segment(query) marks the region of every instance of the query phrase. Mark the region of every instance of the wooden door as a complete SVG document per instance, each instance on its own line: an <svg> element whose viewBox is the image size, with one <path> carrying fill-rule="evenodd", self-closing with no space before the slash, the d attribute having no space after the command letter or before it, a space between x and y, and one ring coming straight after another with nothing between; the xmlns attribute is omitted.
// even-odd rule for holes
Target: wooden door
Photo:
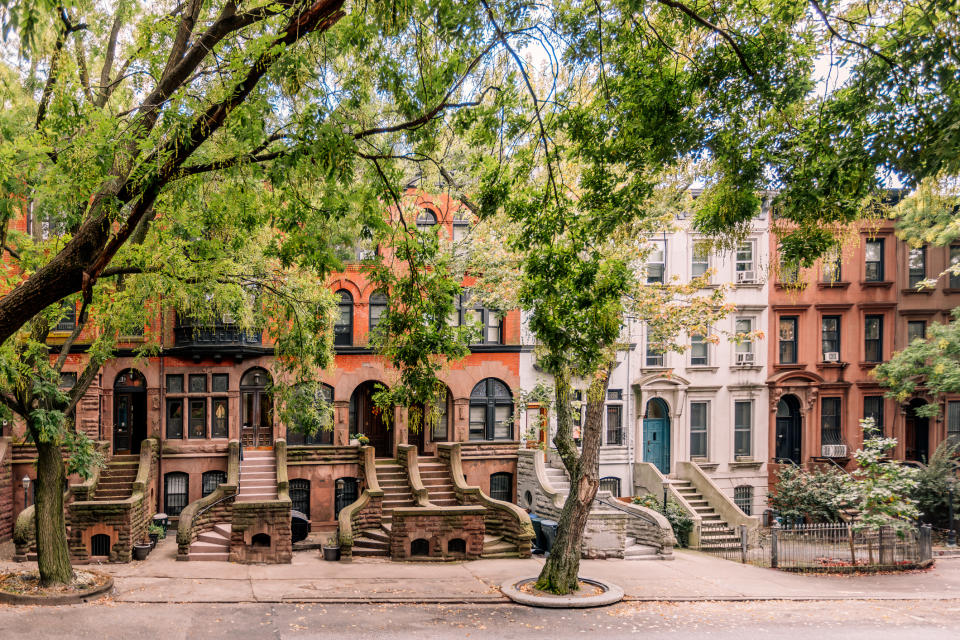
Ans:
<svg viewBox="0 0 960 640"><path fill-rule="evenodd" d="M130 453L131 445L131 433L133 426L133 420L134 406L132 394L128 393L116 393L114 397L115 413L114 417L113 448L114 453L119 454L126 454Z"/></svg>
<svg viewBox="0 0 960 640"><path fill-rule="evenodd" d="M241 440L243 447L269 447L273 445L272 400L270 394L260 390L250 390L242 392L242 417Z"/></svg>
<svg viewBox="0 0 960 640"><path fill-rule="evenodd" d="M670 473L669 463L669 446L668 442L669 432L667 419L663 418L652 419L648 418L643 420L644 444L644 461L654 464L664 476Z"/></svg>
<svg viewBox="0 0 960 640"><path fill-rule="evenodd" d="M357 390L356 413L359 431L370 439L370 445L374 447L376 458L393 458L393 450L389 428L383 417L381 409L374 404L373 397L375 390L372 383L366 383Z"/></svg>

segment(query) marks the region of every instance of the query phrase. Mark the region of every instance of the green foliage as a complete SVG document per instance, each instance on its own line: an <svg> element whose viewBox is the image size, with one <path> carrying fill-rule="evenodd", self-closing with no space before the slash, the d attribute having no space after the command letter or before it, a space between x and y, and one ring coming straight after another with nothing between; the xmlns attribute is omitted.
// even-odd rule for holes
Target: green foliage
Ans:
<svg viewBox="0 0 960 640"><path fill-rule="evenodd" d="M960 443L944 441L938 445L925 466L919 468L914 475L916 485L910 493L910 498L914 501L923 521L944 528L949 527L949 498L951 486L954 490L955 513L959 512L957 501L960 496L960 489L957 485L958 464L956 458L960 447Z"/></svg>
<svg viewBox="0 0 960 640"><path fill-rule="evenodd" d="M904 465L899 461L887 459L887 453L897 446L896 439L882 437L873 425L873 419L860 420L864 431L867 436L862 447L853 454L857 467L847 479L846 486L838 499L859 511L852 528L875 530L887 525L899 531L912 525L919 515L915 500L910 497L917 485L915 468Z"/></svg>
<svg viewBox="0 0 960 640"><path fill-rule="evenodd" d="M688 547L690 535L693 529L693 520L689 513L677 502L669 497L665 511L662 500L652 494L647 494L643 496L636 496L632 497L632 503L657 511L663 514L671 525L676 539L681 547Z"/></svg>
<svg viewBox="0 0 960 640"><path fill-rule="evenodd" d="M847 482L847 476L839 469L829 468L807 471L795 465L785 465L778 470L775 488L768 495L770 507L787 523L809 523L840 522L843 505L838 499Z"/></svg>

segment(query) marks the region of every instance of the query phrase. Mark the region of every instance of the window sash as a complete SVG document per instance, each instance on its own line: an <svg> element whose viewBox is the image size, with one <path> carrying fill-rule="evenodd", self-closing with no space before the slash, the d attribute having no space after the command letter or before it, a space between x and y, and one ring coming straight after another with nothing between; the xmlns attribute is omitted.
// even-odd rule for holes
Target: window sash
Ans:
<svg viewBox="0 0 960 640"><path fill-rule="evenodd" d="M882 355L883 320L882 316L866 316L864 322L865 362L882 362Z"/></svg>
<svg viewBox="0 0 960 640"><path fill-rule="evenodd" d="M202 497L205 497L217 489L219 485L226 482L226 472L222 471L209 471L202 474Z"/></svg>
<svg viewBox="0 0 960 640"><path fill-rule="evenodd" d="M710 254L709 256L710 243L706 241L694 241L691 262L691 274L693 278L701 277L709 270Z"/></svg>
<svg viewBox="0 0 960 640"><path fill-rule="evenodd" d="M864 396L864 405L863 418L874 418L874 423L880 434L882 435L884 431L884 411L884 400L883 396Z"/></svg>
<svg viewBox="0 0 960 640"><path fill-rule="evenodd" d="M181 374L168 374L166 377L166 389L167 393L183 393L184 389L183 382L184 384L184 376Z"/></svg>
<svg viewBox="0 0 960 640"><path fill-rule="evenodd" d="M490 497L494 499L506 502L512 502L513 495L512 486L513 475L508 472L499 472L490 475Z"/></svg>
<svg viewBox="0 0 960 640"><path fill-rule="evenodd" d="M734 492L734 501L736 505L744 514L748 516L752 515L752 506L754 491L753 486L745 485L735 487Z"/></svg>
<svg viewBox="0 0 960 640"><path fill-rule="evenodd" d="M690 402L690 457L707 458L708 406L708 402Z"/></svg>
<svg viewBox="0 0 960 640"><path fill-rule="evenodd" d="M183 439L183 399L167 399L166 439Z"/></svg>
<svg viewBox="0 0 960 640"><path fill-rule="evenodd" d="M947 404L947 439L953 443L960 442L960 401L949 401Z"/></svg>
<svg viewBox="0 0 960 640"><path fill-rule="evenodd" d="M908 286L913 289L921 282L926 279L926 247L911 248L908 257Z"/></svg>
<svg viewBox="0 0 960 640"><path fill-rule="evenodd" d="M926 321L908 321L907 326L907 335L908 343L912 343L915 339L920 339L922 340L926 338Z"/></svg>
<svg viewBox="0 0 960 640"><path fill-rule="evenodd" d="M822 263L822 276L823 282L831 283L840 281L842 273L842 266L840 254L839 250L834 250L824 256Z"/></svg>
<svg viewBox="0 0 960 640"><path fill-rule="evenodd" d="M186 473L178 472L174 472L165 475L165 506L164 510L168 516L178 516L188 504L189 484L189 477Z"/></svg>
<svg viewBox="0 0 960 640"><path fill-rule="evenodd" d="M953 267L959 263L960 263L960 245L951 245L950 250L950 266ZM951 273L949 276L949 288L954 289L960 289L960 274L955 274Z"/></svg>
<svg viewBox="0 0 960 640"><path fill-rule="evenodd" d="M206 399L189 399L189 415L188 420L189 438L194 439L201 439L206 438Z"/></svg>
<svg viewBox="0 0 960 640"><path fill-rule="evenodd" d="M781 364L797 364L797 317L781 317L779 325L779 355Z"/></svg>
<svg viewBox="0 0 960 640"><path fill-rule="evenodd" d="M735 264L736 271L739 272L754 271L754 242L746 242L738 246L736 253Z"/></svg>
<svg viewBox="0 0 960 640"><path fill-rule="evenodd" d="M735 401L734 411L735 413L735 424L734 428L735 444L735 456L750 456L752 451L752 415L753 401Z"/></svg>
<svg viewBox="0 0 960 640"><path fill-rule="evenodd" d="M821 398L821 444L842 444L841 406L841 398Z"/></svg>
<svg viewBox="0 0 960 640"><path fill-rule="evenodd" d="M691 338L691 366L705 366L709 365L709 346L703 335L693 335Z"/></svg>
<svg viewBox="0 0 960 640"><path fill-rule="evenodd" d="M867 240L865 244L865 281L877 282L882 281L884 277L884 260L883 251L884 243L882 239L877 240Z"/></svg>
<svg viewBox="0 0 960 640"><path fill-rule="evenodd" d="M646 265L646 283L661 283L665 282L665 263L666 249L664 240L651 240L652 248L648 255Z"/></svg>
<svg viewBox="0 0 960 640"><path fill-rule="evenodd" d="M608 404L606 408L606 437L608 446L623 446L622 404Z"/></svg>
<svg viewBox="0 0 960 640"><path fill-rule="evenodd" d="M824 354L832 352L840 352L840 316L824 316L822 319L822 350Z"/></svg>
<svg viewBox="0 0 960 640"><path fill-rule="evenodd" d="M229 374L212 374L212 391L216 393L224 393L229 391Z"/></svg>
<svg viewBox="0 0 960 640"><path fill-rule="evenodd" d="M213 398L212 403L211 438L227 438L229 434L229 403L227 398Z"/></svg>
<svg viewBox="0 0 960 640"><path fill-rule="evenodd" d="M735 334L747 334L752 332L753 320L752 318L737 318L735 322ZM753 353L753 341L749 339L744 339L736 344L736 353Z"/></svg>

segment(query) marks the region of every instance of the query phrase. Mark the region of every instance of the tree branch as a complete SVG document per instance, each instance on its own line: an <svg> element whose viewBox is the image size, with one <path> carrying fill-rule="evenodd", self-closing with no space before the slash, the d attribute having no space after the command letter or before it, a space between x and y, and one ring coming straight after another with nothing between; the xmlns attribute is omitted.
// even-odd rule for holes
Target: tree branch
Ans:
<svg viewBox="0 0 960 640"><path fill-rule="evenodd" d="M106 103L112 91L110 78L115 57L119 32L122 22L121 23L122 12L118 8L111 30L100 75L100 79L97 98L94 102L98 108L102 108ZM118 76L119 78L123 75L124 68Z"/></svg>
<svg viewBox="0 0 960 640"><path fill-rule="evenodd" d="M86 312L88 305L88 300L84 299L73 330L65 342L61 347L61 351L55 363L54 368L55 372L59 374L71 350L73 345L80 334L86 323Z"/></svg>
<svg viewBox="0 0 960 640"><path fill-rule="evenodd" d="M754 76L755 72L747 61L745 56L737 43L730 33L702 17L689 7L682 3L676 0L655 0L659 3L679 10L695 21L716 33L728 42L738 58L741 64L750 76Z"/></svg>
<svg viewBox="0 0 960 640"><path fill-rule="evenodd" d="M843 36L830 24L828 17L817 0L809 0L811 5L819 16L830 33L835 37L843 42L866 51L882 60L894 70L904 71L904 69L892 59L868 45Z"/></svg>

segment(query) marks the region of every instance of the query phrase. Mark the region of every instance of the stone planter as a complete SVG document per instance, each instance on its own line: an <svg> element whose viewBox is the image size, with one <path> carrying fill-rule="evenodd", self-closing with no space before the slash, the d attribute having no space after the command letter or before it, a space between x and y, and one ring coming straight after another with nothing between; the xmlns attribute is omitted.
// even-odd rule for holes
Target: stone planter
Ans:
<svg viewBox="0 0 960 640"><path fill-rule="evenodd" d="M590 586L600 589L600 593L588 595L578 594L558 595L539 593L531 593L520 589L528 584L536 582L536 577L515 579L504 582L501 586L502 593L513 602L530 606L549 608L589 608L614 604L623 599L624 595L623 589L616 585L582 577L578 580Z"/></svg>

